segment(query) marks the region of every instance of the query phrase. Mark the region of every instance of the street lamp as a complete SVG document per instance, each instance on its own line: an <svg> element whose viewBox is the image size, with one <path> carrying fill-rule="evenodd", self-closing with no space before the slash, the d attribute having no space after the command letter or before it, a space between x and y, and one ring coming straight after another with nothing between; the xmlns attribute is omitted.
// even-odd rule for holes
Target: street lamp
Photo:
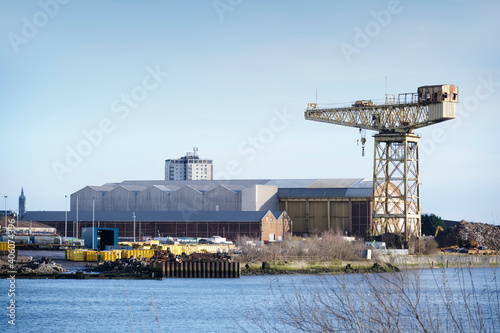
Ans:
<svg viewBox="0 0 500 333"><path fill-rule="evenodd" d="M67 197L69 196L65 195L65 241L67 238Z"/></svg>
<svg viewBox="0 0 500 333"><path fill-rule="evenodd" d="M95 245L94 242L95 234L94 221L95 203L95 198L93 198L92 203L92 248L93 250Z"/></svg>
<svg viewBox="0 0 500 333"><path fill-rule="evenodd" d="M6 204L8 195L7 197L6 195L4 196L5 200L5 228L7 228L7 223L8 225L7 220L7 208Z"/></svg>
<svg viewBox="0 0 500 333"><path fill-rule="evenodd" d="M136 219L135 212L133 212L133 240L135 244L136 241Z"/></svg>

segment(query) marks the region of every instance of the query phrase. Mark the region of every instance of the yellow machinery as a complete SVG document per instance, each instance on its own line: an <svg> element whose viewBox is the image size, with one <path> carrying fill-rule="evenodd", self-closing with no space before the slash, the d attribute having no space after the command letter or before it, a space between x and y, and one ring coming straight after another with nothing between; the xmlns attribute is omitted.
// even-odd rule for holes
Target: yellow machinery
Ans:
<svg viewBox="0 0 500 333"><path fill-rule="evenodd" d="M439 231L444 231L444 229L440 226L438 225L436 229L435 236L436 238L437 236Z"/></svg>

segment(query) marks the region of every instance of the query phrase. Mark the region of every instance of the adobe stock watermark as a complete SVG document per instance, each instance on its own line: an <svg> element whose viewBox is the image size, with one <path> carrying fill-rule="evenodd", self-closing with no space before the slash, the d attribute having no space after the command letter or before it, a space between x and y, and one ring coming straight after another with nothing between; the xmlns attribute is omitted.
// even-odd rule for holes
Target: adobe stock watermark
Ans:
<svg viewBox="0 0 500 333"><path fill-rule="evenodd" d="M28 44L30 40L36 37L40 31L42 29L59 13L61 6L68 4L71 0L40 0L38 3L41 9L35 13L29 18L24 15L21 19L22 24L20 33L8 32L7 37L11 46L15 53L19 53L21 44L22 45Z"/></svg>
<svg viewBox="0 0 500 333"><path fill-rule="evenodd" d="M110 107L112 114L118 119L114 119L111 117L105 117L100 120L93 129L83 129L81 133L83 137L75 146L66 145L66 156L63 161L53 161L52 166L53 172L61 183L64 175L70 173L82 163L85 157L91 155L95 148L102 144L106 136L112 133L116 128L117 120L123 120L127 119L132 110L136 110L147 97L149 93L157 88L169 74L161 70L158 64L156 68L146 67L146 73L143 77L141 84L134 86L129 92L124 94L112 101Z"/></svg>
<svg viewBox="0 0 500 333"><path fill-rule="evenodd" d="M463 124L464 120L470 117L475 112L479 110L479 107L482 101L488 100L500 85L500 82L495 82L491 74L486 77L481 76L477 77L479 82L475 88L473 95L469 95L462 99L461 103L462 105L460 113L457 113L452 129L455 130L459 129ZM448 137L442 128L436 127L433 130L430 136L422 139L419 146L420 156L420 163L424 162L426 157L432 156L436 150L438 145L447 141Z"/></svg>
<svg viewBox="0 0 500 333"><path fill-rule="evenodd" d="M7 315L9 318L8 323L13 326L17 325L16 324L16 276L17 272L16 267L16 251L15 238L14 240L16 229L16 219L10 219L5 229L7 240L7 253L8 251L7 260L7 269L8 285L9 287L7 295L9 299L7 309L8 312Z"/></svg>
<svg viewBox="0 0 500 333"><path fill-rule="evenodd" d="M351 63L351 57L355 54L359 54L364 49L368 47L373 39L380 35L382 29L387 27L392 21L393 16L399 14L404 10L399 0L390 0L387 5L387 9L383 9L379 11L370 10L370 15L372 16L373 20L368 21L362 29L358 26L354 27L354 33L355 33L352 44L343 41L339 46L347 62Z"/></svg>
<svg viewBox="0 0 500 333"><path fill-rule="evenodd" d="M237 145L237 152L240 158L231 160L227 162L224 170L218 172L214 175L214 179L228 180L240 174L243 170L242 164L245 162L251 162L255 160L258 155L258 153L266 149L275 139L276 135L284 131L292 121L296 118L296 114L290 113L288 112L286 107L283 107L282 110L274 110L273 115L269 121L267 126L259 130L256 134L249 136Z"/></svg>
<svg viewBox="0 0 500 333"><path fill-rule="evenodd" d="M243 0L213 0L212 4L220 20L223 21L225 13L234 11L234 9L241 5L243 2Z"/></svg>

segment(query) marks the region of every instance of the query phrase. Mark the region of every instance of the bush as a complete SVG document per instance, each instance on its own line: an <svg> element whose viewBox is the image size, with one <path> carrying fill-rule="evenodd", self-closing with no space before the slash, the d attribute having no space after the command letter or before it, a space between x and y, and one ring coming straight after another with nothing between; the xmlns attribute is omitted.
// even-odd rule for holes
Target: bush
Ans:
<svg viewBox="0 0 500 333"><path fill-rule="evenodd" d="M295 260L332 261L353 261L363 259L363 252L365 248L364 242L360 240L351 243L345 240L341 232L328 231L321 234L314 235L304 239L295 237L291 237L279 242L273 242L263 246L259 245L258 241L243 237L237 239L236 243L240 248L243 257L243 261L249 262L262 261Z"/></svg>
<svg viewBox="0 0 500 333"><path fill-rule="evenodd" d="M437 250L438 246L437 242L432 238L413 238L409 240L408 244L409 252L410 254L419 255L427 255L431 254Z"/></svg>

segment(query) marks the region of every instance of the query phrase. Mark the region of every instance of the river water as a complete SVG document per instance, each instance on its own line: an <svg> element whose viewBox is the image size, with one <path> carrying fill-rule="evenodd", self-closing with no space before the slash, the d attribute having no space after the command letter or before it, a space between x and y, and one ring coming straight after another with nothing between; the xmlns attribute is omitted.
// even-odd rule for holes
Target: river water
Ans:
<svg viewBox="0 0 500 333"><path fill-rule="evenodd" d="M35 280L20 279L15 281L15 326L9 324L8 309L9 301L14 298L8 296L9 280L0 280L0 302L2 309L0 319L0 332L244 332L278 331L292 332L296 330L282 325L284 314L283 298L302 305L318 292L327 296L330 291L353 287L366 286L365 275L346 275L344 279L334 276L319 277L315 276L244 276L239 279L174 279L152 280ZM429 308L437 308L431 315L442 316L440 309L446 308L442 297L438 297L440 292L447 290L453 293L452 303L454 307L463 307L464 295L474 295L475 311L480 311L485 323L484 330L488 332L500 332L498 289L496 277L497 270L493 268L475 268L469 269L426 270L412 271L405 279L411 288L417 284ZM324 288L326 282L334 287L329 291ZM368 289L364 297L354 301L371 297ZM296 301L296 295L303 295L303 299ZM446 281L446 287L442 287L441 281ZM448 327L447 331L454 331Z"/></svg>

